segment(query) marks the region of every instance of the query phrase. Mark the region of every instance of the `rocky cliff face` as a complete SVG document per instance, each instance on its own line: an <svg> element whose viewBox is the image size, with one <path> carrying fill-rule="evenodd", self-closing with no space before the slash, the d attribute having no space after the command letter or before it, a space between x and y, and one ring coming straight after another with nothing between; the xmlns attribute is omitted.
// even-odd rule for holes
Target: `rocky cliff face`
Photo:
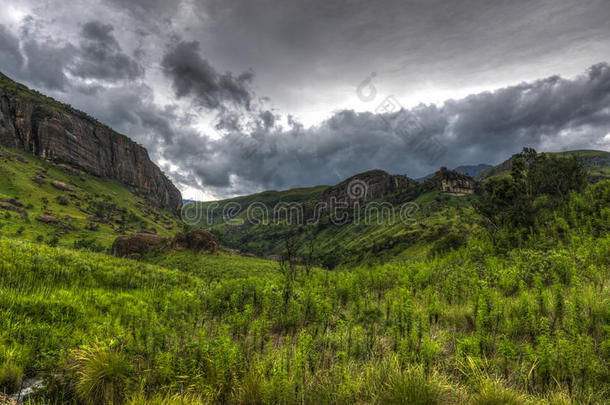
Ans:
<svg viewBox="0 0 610 405"><path fill-rule="evenodd" d="M330 202L333 197L335 202L346 202L351 205L355 203L363 203L403 191L415 187L417 182L405 176L399 175L392 175L382 170L377 169L355 175L334 186L327 189L323 195L323 200L330 204Z"/></svg>
<svg viewBox="0 0 610 405"><path fill-rule="evenodd" d="M420 185L420 192L423 193L431 191L439 191L447 193L462 195L465 194L475 194L477 191L477 182L471 177L458 172L457 171L449 170L445 167L441 167L433 176Z"/></svg>
<svg viewBox="0 0 610 405"><path fill-rule="evenodd" d="M182 199L180 192L150 159L147 150L125 136L113 131L82 113L65 106L60 108L45 102L51 99L39 99L0 88L0 144L8 147L21 149L56 163L66 164L97 176L116 180L138 193L143 194L152 204L171 210L181 209Z"/></svg>

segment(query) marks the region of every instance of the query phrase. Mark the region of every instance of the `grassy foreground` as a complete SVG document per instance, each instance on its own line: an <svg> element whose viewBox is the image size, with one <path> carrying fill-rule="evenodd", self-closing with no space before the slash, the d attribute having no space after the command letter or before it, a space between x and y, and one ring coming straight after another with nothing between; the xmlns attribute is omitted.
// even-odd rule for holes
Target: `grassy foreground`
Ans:
<svg viewBox="0 0 610 405"><path fill-rule="evenodd" d="M519 247L501 251L483 235L471 238L466 246L441 255L406 258L378 266L282 273L273 262L230 255L210 256L183 252L148 258L146 263L0 238L0 391L15 392L25 377L43 376L47 387L40 395L40 403L244 403L338 403L445 404L606 403L610 397L610 182L603 182L570 197L569 202Z"/></svg>

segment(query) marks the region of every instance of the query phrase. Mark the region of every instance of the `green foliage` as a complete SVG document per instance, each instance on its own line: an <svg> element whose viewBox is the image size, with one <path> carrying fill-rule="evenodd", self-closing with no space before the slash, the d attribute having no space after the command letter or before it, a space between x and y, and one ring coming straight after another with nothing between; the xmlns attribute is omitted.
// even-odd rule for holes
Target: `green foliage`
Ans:
<svg viewBox="0 0 610 405"><path fill-rule="evenodd" d="M75 241L74 244L74 249L82 250L86 250L94 252L101 252L105 250L104 246L103 246L94 238L88 239L84 239Z"/></svg>
<svg viewBox="0 0 610 405"><path fill-rule="evenodd" d="M484 193L474 205L477 211L485 218L487 227L494 231L498 231L502 228L523 228L527 229L533 227L537 221L546 220L546 215L548 211L566 203L569 193L582 191L586 185L586 173L580 160L575 156L561 157L554 154L537 154L535 150L525 147L520 154L513 157L510 177L493 178L484 183ZM517 234L514 238L519 239L521 235Z"/></svg>
<svg viewBox="0 0 610 405"><path fill-rule="evenodd" d="M19 390L21 386L23 377L23 368L18 365L14 356L14 352L5 349L0 358L0 392L11 394Z"/></svg>
<svg viewBox="0 0 610 405"><path fill-rule="evenodd" d="M124 402L125 390L125 386L130 374L131 366L123 355L117 350L99 346L94 346L81 349L74 353L73 363L70 368L76 375L75 390L78 396L84 403L93 404L119 404Z"/></svg>
<svg viewBox="0 0 610 405"><path fill-rule="evenodd" d="M124 260L93 252L94 239L77 239L77 251L0 237L0 380L6 390L16 391L25 377L44 377L46 385L40 399L49 402L183 404L206 403L285 404L320 403L562 403L606 403L610 395L610 297L607 283L610 266L609 198L610 182L601 182L579 193L571 192L565 202L550 210L549 220L524 233L521 244L500 249L487 233L473 231L471 237L428 257L431 244L423 245L420 256L402 255L383 264L357 265L330 270L305 267L301 250L284 245L296 258L280 263L224 253L200 256L186 251L147 256L142 261Z"/></svg>
<svg viewBox="0 0 610 405"><path fill-rule="evenodd" d="M466 245L466 239L463 235L456 233L449 233L434 243L433 247L431 249L431 254L440 254L445 253L451 250L455 250L460 248Z"/></svg>

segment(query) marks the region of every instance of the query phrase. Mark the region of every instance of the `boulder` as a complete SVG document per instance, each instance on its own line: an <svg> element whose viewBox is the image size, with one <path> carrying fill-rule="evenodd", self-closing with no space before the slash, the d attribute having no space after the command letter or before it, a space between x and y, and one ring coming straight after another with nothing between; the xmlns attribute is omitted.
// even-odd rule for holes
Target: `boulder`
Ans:
<svg viewBox="0 0 610 405"><path fill-rule="evenodd" d="M188 240L186 234L182 232L178 232L175 236L173 242L173 249L180 251L188 249Z"/></svg>
<svg viewBox="0 0 610 405"><path fill-rule="evenodd" d="M217 253L220 244L218 239L215 235L208 231L199 229L191 231L186 235L187 243L188 248L196 252L202 252Z"/></svg>
<svg viewBox="0 0 610 405"><path fill-rule="evenodd" d="M16 160L22 163L26 164L30 163L27 160L20 155L18 154L16 154L15 157Z"/></svg>
<svg viewBox="0 0 610 405"><path fill-rule="evenodd" d="M129 236L121 236L116 239L115 240L112 246L112 254L119 257L135 257L132 255L139 255L144 254L154 249L164 247L166 244L166 239L158 235L147 233L139 233Z"/></svg>
<svg viewBox="0 0 610 405"><path fill-rule="evenodd" d="M56 218L50 215L45 214L36 218L36 220L37 220L44 223L54 224L59 223L59 220Z"/></svg>
<svg viewBox="0 0 610 405"><path fill-rule="evenodd" d="M14 198L10 199L7 202L13 205L14 206L19 207L23 207L23 204L18 200Z"/></svg>
<svg viewBox="0 0 610 405"><path fill-rule="evenodd" d="M37 176L31 179L32 181L33 182L37 184L44 184L45 182L46 181L42 178Z"/></svg>
<svg viewBox="0 0 610 405"><path fill-rule="evenodd" d="M99 226L96 224L92 223L88 223L85 227L86 230L93 231L97 231L99 230Z"/></svg>
<svg viewBox="0 0 610 405"><path fill-rule="evenodd" d="M52 186L59 190L71 192L74 192L74 189L70 186L68 184L61 182L57 180L52 180L51 183Z"/></svg>

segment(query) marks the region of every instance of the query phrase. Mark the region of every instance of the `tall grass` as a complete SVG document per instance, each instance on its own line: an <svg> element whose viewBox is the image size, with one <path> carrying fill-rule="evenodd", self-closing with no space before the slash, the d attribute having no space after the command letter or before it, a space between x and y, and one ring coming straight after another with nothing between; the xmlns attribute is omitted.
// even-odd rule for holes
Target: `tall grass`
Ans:
<svg viewBox="0 0 610 405"><path fill-rule="evenodd" d="M15 392L21 379L36 376L46 377L47 385L41 397L52 402L75 400L85 403L241 403L245 404L366 403L599 403L607 403L610 396L610 286L608 282L610 263L610 236L607 194L594 188L582 197L573 195L565 211L520 246L503 252L485 236L472 237L466 246L434 257L331 271L319 269L298 273L287 295L284 277L271 262L225 255L211 257L184 252L148 259L157 265L0 238L0 360L5 392ZM567 223L558 234L557 221Z"/></svg>

